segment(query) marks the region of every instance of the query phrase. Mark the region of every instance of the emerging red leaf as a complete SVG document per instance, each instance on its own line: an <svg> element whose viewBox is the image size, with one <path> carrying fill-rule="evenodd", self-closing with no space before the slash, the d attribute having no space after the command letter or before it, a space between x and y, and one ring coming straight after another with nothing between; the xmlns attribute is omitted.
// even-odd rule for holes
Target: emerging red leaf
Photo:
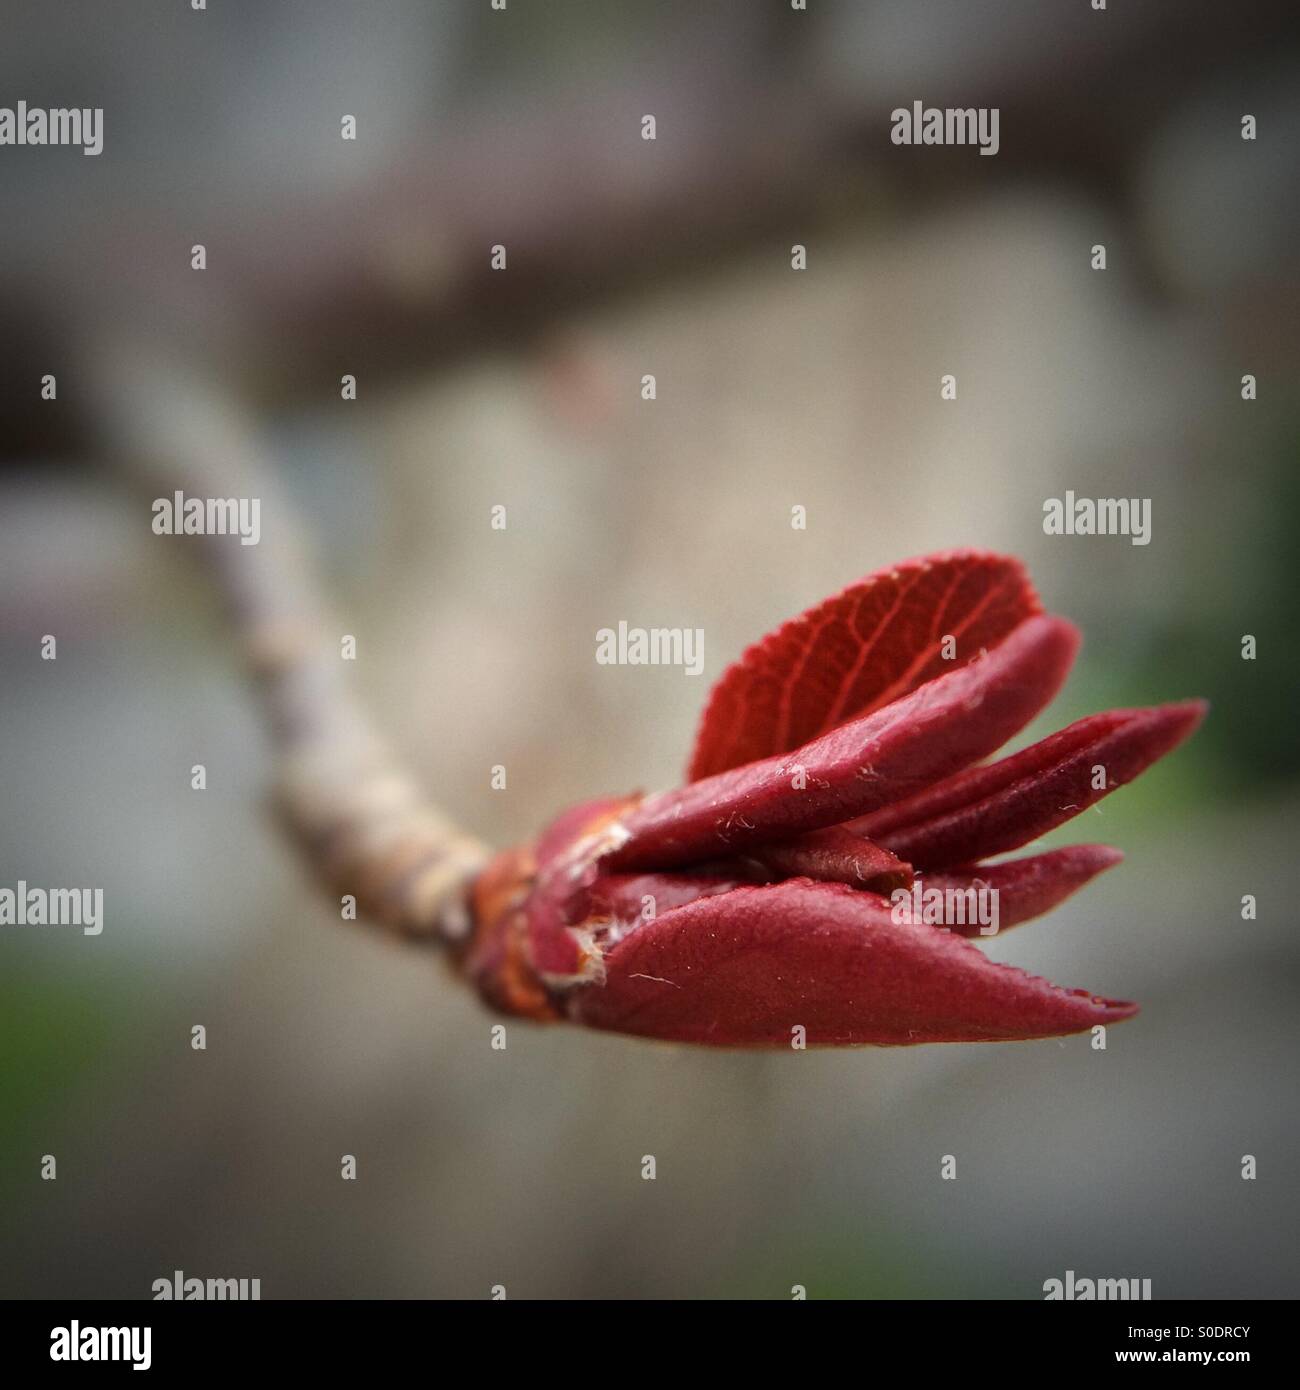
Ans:
<svg viewBox="0 0 1300 1390"><path fill-rule="evenodd" d="M1074 893L1100 873L1122 861L1122 852L1104 845L1078 845L1001 863L937 873L926 873L915 879L922 891L936 889L941 892L990 890L997 893L999 932L1044 914ZM952 923L948 929L965 936L979 936L982 929L971 913L964 923Z"/></svg>
<svg viewBox="0 0 1300 1390"><path fill-rule="evenodd" d="M626 1033L714 1045L789 1046L796 1026L802 1026L811 1045L1017 1040L1065 1034L1131 1017L1137 1006L1064 989L1007 965L994 963L962 938L927 926L898 924L881 898L840 885L796 879L765 887L746 887L688 904L632 931L606 955L603 985L572 991L566 1012L573 1021Z"/></svg>
<svg viewBox="0 0 1300 1390"><path fill-rule="evenodd" d="M790 621L748 649L722 676L709 695L687 776L692 781L797 748L842 723L867 715L998 644L1025 619L1042 608L1022 564L1014 558L969 549L907 561L869 576ZM956 655L944 659L944 637L954 638Z"/></svg>
<svg viewBox="0 0 1300 1390"><path fill-rule="evenodd" d="M1131 779L1188 737L1203 720L1207 707L1201 700L1156 707L1113 711L1085 718L1028 748L995 763L956 774L910 798L854 821L852 828L885 845L899 855L930 869L968 863L1022 846L1074 816Z"/></svg>

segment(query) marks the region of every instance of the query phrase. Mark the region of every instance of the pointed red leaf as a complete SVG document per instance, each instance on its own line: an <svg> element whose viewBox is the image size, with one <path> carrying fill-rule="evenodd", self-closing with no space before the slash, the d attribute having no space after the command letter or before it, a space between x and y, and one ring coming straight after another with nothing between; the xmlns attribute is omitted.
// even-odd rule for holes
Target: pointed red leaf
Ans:
<svg viewBox="0 0 1300 1390"><path fill-rule="evenodd" d="M567 994L563 1007L574 1022L644 1036L708 1044L790 1046L795 1027L803 1026L809 1045L1014 1040L1066 1034L1131 1017L1137 1006L1064 989L988 958L962 938L930 927L894 923L887 905L875 895L839 885L798 879L766 887L745 887L686 905L634 930L604 956L604 983L578 987Z"/></svg>
<svg viewBox="0 0 1300 1390"><path fill-rule="evenodd" d="M989 653L926 684L875 713L838 728L802 748L647 798L621 823L627 838L605 861L608 869L671 868L734 854L761 843L836 824L910 794L995 751L1043 707L1058 690L1078 648L1078 632L1064 619L1042 614L1028 619Z"/></svg>
<svg viewBox="0 0 1300 1390"><path fill-rule="evenodd" d="M1122 852L1103 845L1078 845L1005 862L918 876L916 883L922 894L930 890L962 893L992 891L997 893L997 933L1048 912L1102 872L1123 860ZM978 937L985 934L975 913L966 912L964 923L945 918L948 929L961 936Z"/></svg>
<svg viewBox="0 0 1300 1390"><path fill-rule="evenodd" d="M969 863L1022 846L1074 816L1137 775L1188 737L1201 722L1208 707L1202 700L1156 707L1113 711L1085 718L1032 746L991 765L963 771L907 799L855 820L851 826L921 868L934 869ZM1105 769L1104 787L1096 787L1098 766Z"/></svg>
<svg viewBox="0 0 1300 1390"><path fill-rule="evenodd" d="M749 648L714 686L702 718L688 774L692 781L799 747L844 722L867 715L994 646L1042 607L1021 562L1012 557L966 550L915 559L871 575L792 620ZM946 661L940 651L945 635L956 639L956 656Z"/></svg>

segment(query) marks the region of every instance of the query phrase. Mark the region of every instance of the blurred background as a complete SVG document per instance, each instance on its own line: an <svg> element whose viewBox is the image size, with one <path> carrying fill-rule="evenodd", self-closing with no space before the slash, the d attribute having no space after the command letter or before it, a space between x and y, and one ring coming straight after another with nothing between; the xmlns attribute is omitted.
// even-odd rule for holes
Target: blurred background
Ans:
<svg viewBox="0 0 1300 1390"><path fill-rule="evenodd" d="M105 108L104 151L0 148L0 884L102 885L105 931L0 930L0 1293L144 1298L161 1275L260 1277L263 1296L684 1297L1038 1297L1063 1274L1151 1278L1155 1297L1294 1296L1298 1288L1294 843L1300 800L1295 589L1300 51L1291 4L849 0L685 3L447 0L444 4L7 2L1 99ZM1207 695L1214 711L1196 740L1133 786L1049 838L1119 844L1128 860L1058 911L985 949L1055 980L1144 1004L1099 1053L1082 1037L1025 1044L755 1055L713 1052L510 1022L505 1052L490 1049L491 1016L429 956L337 920L267 816L268 747L214 595L184 541L159 537L104 443L96 366L117 339L142 340L251 412L275 480L299 513L345 630L359 635L356 679L378 720L444 807L495 846L522 840L569 802L677 780L710 682L750 640L871 569L927 550L972 544L1024 555L1049 605L1082 625L1087 643L1070 685L1021 742L1108 705ZM889 111L912 104L1000 107L1001 152L891 145ZM595 630L618 624L704 628L706 673L595 664ZM1152 542L1043 535L1043 502L1065 493L1151 498Z"/></svg>

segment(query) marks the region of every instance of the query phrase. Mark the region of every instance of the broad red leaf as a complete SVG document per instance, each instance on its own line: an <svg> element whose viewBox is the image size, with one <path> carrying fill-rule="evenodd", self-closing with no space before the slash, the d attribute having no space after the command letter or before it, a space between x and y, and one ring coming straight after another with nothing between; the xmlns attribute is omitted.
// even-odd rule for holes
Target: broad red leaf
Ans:
<svg viewBox="0 0 1300 1390"><path fill-rule="evenodd" d="M1112 711L1085 718L1034 745L993 764L964 771L917 794L854 821L852 827L921 868L936 869L971 862L1020 847L1076 815L1134 777L1186 739L1201 722L1208 707L1202 700L1164 706Z"/></svg>
<svg viewBox="0 0 1300 1390"><path fill-rule="evenodd" d="M796 879L766 887L745 887L689 904L635 929L606 954L604 983L579 987L568 994L563 1005L572 1020L592 1026L651 1037L710 1044L790 1046L795 1026L803 1026L809 1045L1014 1040L1066 1034L1131 1017L1137 1006L1064 989L1007 965L994 963L962 938L930 927L897 924L882 898L840 885Z"/></svg>
<svg viewBox="0 0 1300 1390"><path fill-rule="evenodd" d="M871 575L790 621L748 649L722 676L709 695L687 776L691 782L798 747L845 722L873 712L1001 642L1021 622L1042 608L1020 560L991 553L964 550L915 559ZM956 656L946 660L940 652L945 635L955 638Z"/></svg>
<svg viewBox="0 0 1300 1390"><path fill-rule="evenodd" d="M1023 621L1014 632L981 658L938 677L874 713L840 727L801 748L648 798L622 821L627 840L606 858L607 869L666 869L736 854L754 845L833 825L896 800L991 754L1033 717L1057 692L1078 649L1078 632L1066 620L1042 614Z"/></svg>

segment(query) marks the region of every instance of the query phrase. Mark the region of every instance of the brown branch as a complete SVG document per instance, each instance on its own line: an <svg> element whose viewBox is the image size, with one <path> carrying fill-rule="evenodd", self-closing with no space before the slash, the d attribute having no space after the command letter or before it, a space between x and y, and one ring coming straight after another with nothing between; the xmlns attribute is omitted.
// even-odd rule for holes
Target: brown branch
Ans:
<svg viewBox="0 0 1300 1390"><path fill-rule="evenodd" d="M428 800L369 722L344 676L340 629L321 599L290 504L277 487L262 453L255 426L232 397L173 362L127 342L95 343L90 354L101 436L138 490L152 496L259 498L265 525L258 544L244 546L237 535L189 536L223 595L264 709L277 762L276 801L279 814L325 887L356 898L358 913L405 937L458 941L469 931L468 889L490 854L486 846L457 830Z"/></svg>

